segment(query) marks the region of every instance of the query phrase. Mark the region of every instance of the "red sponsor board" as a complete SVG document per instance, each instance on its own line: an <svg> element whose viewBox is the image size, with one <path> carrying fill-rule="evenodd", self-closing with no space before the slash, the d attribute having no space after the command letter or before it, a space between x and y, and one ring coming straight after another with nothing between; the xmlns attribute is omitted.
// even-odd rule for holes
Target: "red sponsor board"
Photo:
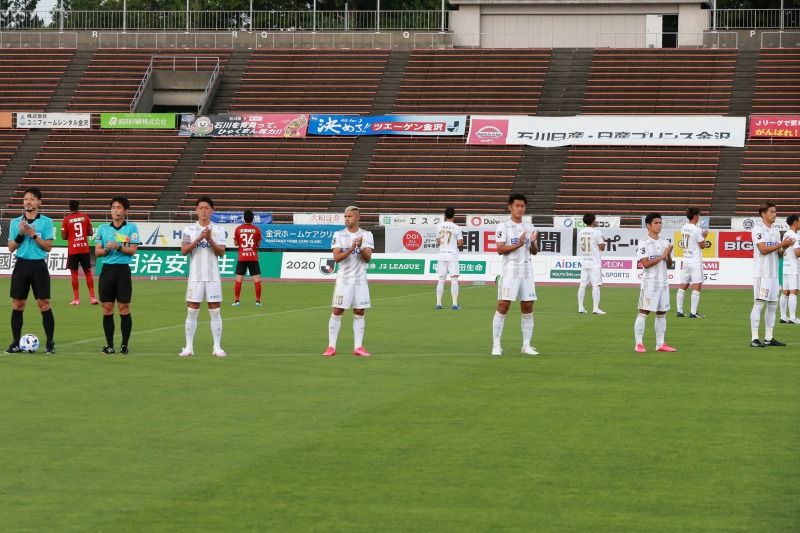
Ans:
<svg viewBox="0 0 800 533"><path fill-rule="evenodd" d="M505 145L508 132L508 119L480 118L471 117L471 121L467 144L494 144Z"/></svg>
<svg viewBox="0 0 800 533"><path fill-rule="evenodd" d="M413 251L417 250L421 247L423 243L423 239L422 235L418 232L413 230L406 233L403 238L403 246L408 250Z"/></svg>
<svg viewBox="0 0 800 533"><path fill-rule="evenodd" d="M749 135L752 137L772 137L795 138L800 138L800 116L796 115L766 116L768 115L756 115L750 117L750 124Z"/></svg>
<svg viewBox="0 0 800 533"><path fill-rule="evenodd" d="M720 231L718 234L718 257L723 258L753 258L753 253L752 236L750 232L736 231Z"/></svg>

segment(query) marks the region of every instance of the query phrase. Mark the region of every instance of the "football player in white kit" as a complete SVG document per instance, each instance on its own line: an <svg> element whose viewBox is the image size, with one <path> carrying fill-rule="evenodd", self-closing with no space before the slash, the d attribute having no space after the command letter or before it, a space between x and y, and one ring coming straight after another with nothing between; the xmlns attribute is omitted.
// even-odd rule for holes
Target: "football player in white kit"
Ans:
<svg viewBox="0 0 800 533"><path fill-rule="evenodd" d="M439 255L437 265L438 281L436 294L437 300L436 309L442 309L442 299L447 275L450 274L452 305L452 310L459 310L458 299L459 288L458 283L460 269L458 255L463 246L462 229L454 223L455 211L454 207L447 207L444 213L445 221L437 226L437 240L439 248Z"/></svg>
<svg viewBox="0 0 800 533"><path fill-rule="evenodd" d="M521 354L538 355L537 351L530 344L534 328L533 311L533 303L537 299L534 280L531 256L539 253L536 241L538 234L531 223L522 221L527 205L527 199L523 194L515 193L510 195L508 202L510 218L497 226L495 238L498 254L503 255L502 274L498 283L498 302L492 325L493 337L492 355L502 355L501 338L505 320L511 301L519 300L522 314L521 325L523 341Z"/></svg>
<svg viewBox="0 0 800 533"><path fill-rule="evenodd" d="M208 306L213 343L212 355L225 358L226 352L221 348L222 322L220 311L222 296L221 278L217 258L224 256L226 245L226 233L223 226L211 223L211 215L214 210L214 203L209 196L201 196L196 202L196 213L199 221L184 228L181 249L182 255L189 255L189 274L186 298L188 308L185 329L186 344L179 355L184 357L194 355L193 341L197 326L197 322L201 303L205 297Z"/></svg>
<svg viewBox="0 0 800 533"><path fill-rule="evenodd" d="M581 277L578 292L579 313L583 314L588 313L584 307L584 300L587 285L592 284L593 314L603 315L607 314L600 309L600 288L602 284L602 265L601 252L605 250L605 240L600 230L596 228L596 215L592 213L585 213L582 220L586 227L580 230L578 234L578 250L581 257Z"/></svg>
<svg viewBox="0 0 800 533"><path fill-rule="evenodd" d="M656 338L656 351L673 352L677 350L665 343L666 321L666 314L669 309L670 296L669 291L668 268L672 266L673 260L671 254L673 247L668 241L659 237L662 227L661 214L651 213L646 216L645 220L648 236L640 242L637 251L637 260L643 268L641 287L638 306L639 312L634 324L635 342L635 351L642 353L646 352L643 342L643 338L647 317L652 310L656 312L655 326Z"/></svg>
<svg viewBox="0 0 800 533"><path fill-rule="evenodd" d="M781 319L779 323L800 324L800 320L796 315L798 290L800 287L800 240L798 240L798 231L800 231L800 216L793 214L786 218L789 229L784 233L784 238L789 237L795 239L795 243L784 254L784 263L782 291L779 302Z"/></svg>
<svg viewBox="0 0 800 533"><path fill-rule="evenodd" d="M684 254L683 267L681 273L681 283L676 295L677 317L685 317L683 312L685 291L691 283L692 288L690 313L689 318L704 318L697 313L700 297L700 293L704 279L702 252L705 245L705 239L708 234L708 229L702 229L697 226L700 216L700 209L695 207L688 207L686 213L688 223L681 227L681 246Z"/></svg>
<svg viewBox="0 0 800 533"><path fill-rule="evenodd" d="M771 202L764 202L759 205L760 222L756 224L751 233L754 251L754 305L751 311L750 319L751 323L751 347L758 348L769 346L786 346L772 336L776 319L779 297L778 262L785 249L793 245L795 241L791 236L781 240L779 230L773 226L777 216L777 212L775 204ZM766 310L764 314L765 328L764 342L760 342L759 333L761 311L766 305Z"/></svg>
<svg viewBox="0 0 800 533"><path fill-rule="evenodd" d="M372 233L359 228L360 212L358 207L352 206L345 209L344 218L346 228L335 233L332 242L333 259L339 265L332 304L332 314L329 320L329 334L328 349L322 354L327 357L336 355L336 345L344 311L348 308L353 308L354 355L365 357L371 356L363 346L365 323L364 310L370 307L370 297L367 282L367 265L370 261L374 245L374 239Z"/></svg>

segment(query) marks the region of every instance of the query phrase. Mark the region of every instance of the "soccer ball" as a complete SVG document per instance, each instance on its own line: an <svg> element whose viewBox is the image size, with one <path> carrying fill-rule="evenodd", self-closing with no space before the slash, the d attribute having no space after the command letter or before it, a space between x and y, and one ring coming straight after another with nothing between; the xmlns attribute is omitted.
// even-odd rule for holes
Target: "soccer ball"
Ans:
<svg viewBox="0 0 800 533"><path fill-rule="evenodd" d="M39 340L37 336L33 334L24 334L20 339L19 344L20 348L23 352L30 353L34 353L38 350L39 344Z"/></svg>

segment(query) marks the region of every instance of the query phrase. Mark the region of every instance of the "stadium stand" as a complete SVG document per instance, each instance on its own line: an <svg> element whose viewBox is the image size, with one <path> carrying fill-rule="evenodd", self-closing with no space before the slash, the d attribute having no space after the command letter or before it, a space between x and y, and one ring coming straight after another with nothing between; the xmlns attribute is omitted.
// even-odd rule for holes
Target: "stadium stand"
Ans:
<svg viewBox="0 0 800 533"><path fill-rule="evenodd" d="M458 211L493 212L505 203L513 185L522 155L522 148L515 146L467 146L463 137L396 137L388 136L380 140L356 201L377 210L396 212L438 212L449 206L454 206Z"/></svg>
<svg viewBox="0 0 800 533"><path fill-rule="evenodd" d="M75 54L75 49L63 48L4 48L0 57L0 110L20 112L42 112L46 110L61 79Z"/></svg>
<svg viewBox="0 0 800 533"><path fill-rule="evenodd" d="M152 209L156 204L162 189L167 183L186 142L185 138L176 136L175 131L136 131L78 130L50 133L15 192L20 195L26 187L37 186L47 191L48 204L66 204L69 199L79 199L84 209L107 209L109 200L113 196L119 194L126 196L138 211ZM9 207L15 203L13 197L9 202Z"/></svg>
<svg viewBox="0 0 800 533"><path fill-rule="evenodd" d="M656 210L663 214L676 215L684 213L687 205L693 205L707 212L710 208L719 157L719 148L655 147L571 147L559 190L555 214L583 213L589 211L620 215L640 215Z"/></svg>
<svg viewBox="0 0 800 533"><path fill-rule="evenodd" d="M471 49L425 50L417 49L411 53L400 90L393 109L394 113L453 114L535 114L538 105L551 57L551 49Z"/></svg>
<svg viewBox="0 0 800 533"><path fill-rule="evenodd" d="M761 49L756 72L756 83L753 93L753 114L800 114L800 49L794 48L781 48L779 49Z"/></svg>
<svg viewBox="0 0 800 533"><path fill-rule="evenodd" d="M9 161L23 143L27 133L27 130L4 129L0 129L0 176L2 174Z"/></svg>
<svg viewBox="0 0 800 533"><path fill-rule="evenodd" d="M749 139L746 145L736 207L736 214L751 216L757 213L758 205L766 199L779 204L779 214L788 215L793 206L797 208L800 192L800 139Z"/></svg>
<svg viewBox="0 0 800 533"><path fill-rule="evenodd" d="M214 197L216 208L222 210L236 210L251 209L259 211L286 212L312 212L327 211L355 142L353 137L328 138L324 137L309 137L302 139L218 138L213 139L201 162L181 204L181 209L193 209L196 198L204 193ZM273 220L277 222L291 222L291 216L282 218L277 214Z"/></svg>
<svg viewBox="0 0 800 533"><path fill-rule="evenodd" d="M724 115L728 113L730 103L738 50L732 49L597 49L594 54L583 106L583 114L630 114L645 115L674 114L678 115L701 114Z"/></svg>
<svg viewBox="0 0 800 533"><path fill-rule="evenodd" d="M240 83L231 110L282 113L370 114L390 55L389 50L355 50L254 50Z"/></svg>

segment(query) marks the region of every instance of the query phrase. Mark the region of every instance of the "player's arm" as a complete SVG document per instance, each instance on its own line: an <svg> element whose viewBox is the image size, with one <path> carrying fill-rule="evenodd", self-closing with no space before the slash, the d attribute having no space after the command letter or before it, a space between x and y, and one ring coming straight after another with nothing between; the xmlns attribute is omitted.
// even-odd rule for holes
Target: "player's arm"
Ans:
<svg viewBox="0 0 800 533"><path fill-rule="evenodd" d="M51 224L46 224L45 227L49 229L48 233L51 238L46 239L36 233L34 227L26 224L24 231L36 244L46 252L51 252L53 245L54 233L54 229Z"/></svg>
<svg viewBox="0 0 800 533"><path fill-rule="evenodd" d="M531 234L530 241L530 251L531 255L534 255L538 254L539 249L538 248L537 239L539 234L538 230L534 230Z"/></svg>
<svg viewBox="0 0 800 533"><path fill-rule="evenodd" d="M137 253L139 244L137 243L130 243L126 246L118 248L120 252L126 255L131 255L131 256Z"/></svg>
<svg viewBox="0 0 800 533"><path fill-rule="evenodd" d="M365 248L361 248L360 251L360 256L365 263L369 263L371 261L371 257L373 250L370 246Z"/></svg>
<svg viewBox="0 0 800 533"><path fill-rule="evenodd" d="M95 242L95 256L100 257L106 256L108 252L105 245L102 234L98 233L97 239L96 237Z"/></svg>
<svg viewBox="0 0 800 533"><path fill-rule="evenodd" d="M12 224L9 229L9 233L8 248L11 253L17 250L22 242L24 242L24 235L20 233L19 225L14 225Z"/></svg>
<svg viewBox="0 0 800 533"><path fill-rule="evenodd" d="M672 246L668 245L665 250L663 254L652 259L646 256L641 258L640 262L644 268L649 268L656 265L662 261L666 262L668 267L672 265L672 258L671 256Z"/></svg>
<svg viewBox="0 0 800 533"><path fill-rule="evenodd" d="M459 251L463 251L463 239L458 239L457 244L458 249Z"/></svg>
<svg viewBox="0 0 800 533"><path fill-rule="evenodd" d="M225 245L221 244L214 241L211 230L209 231L206 239L210 245L213 251L217 257L222 257L225 252Z"/></svg>
<svg viewBox="0 0 800 533"><path fill-rule="evenodd" d="M64 241L68 239L68 230L66 217L62 222L62 224L60 230L61 237Z"/></svg>
<svg viewBox="0 0 800 533"><path fill-rule="evenodd" d="M601 251L605 251L606 243L602 235L598 233L596 236L596 242L599 250Z"/></svg>
<svg viewBox="0 0 800 533"><path fill-rule="evenodd" d="M496 242L497 251L499 255L505 255L509 253L513 252L525 246L526 234L522 233L517 243L508 245L504 242Z"/></svg>
<svg viewBox="0 0 800 533"><path fill-rule="evenodd" d="M762 255L765 255L777 251L782 255L783 250L788 247L794 244L794 239L787 237L786 239L771 246L769 246L764 242L759 242L756 244L757 248Z"/></svg>

